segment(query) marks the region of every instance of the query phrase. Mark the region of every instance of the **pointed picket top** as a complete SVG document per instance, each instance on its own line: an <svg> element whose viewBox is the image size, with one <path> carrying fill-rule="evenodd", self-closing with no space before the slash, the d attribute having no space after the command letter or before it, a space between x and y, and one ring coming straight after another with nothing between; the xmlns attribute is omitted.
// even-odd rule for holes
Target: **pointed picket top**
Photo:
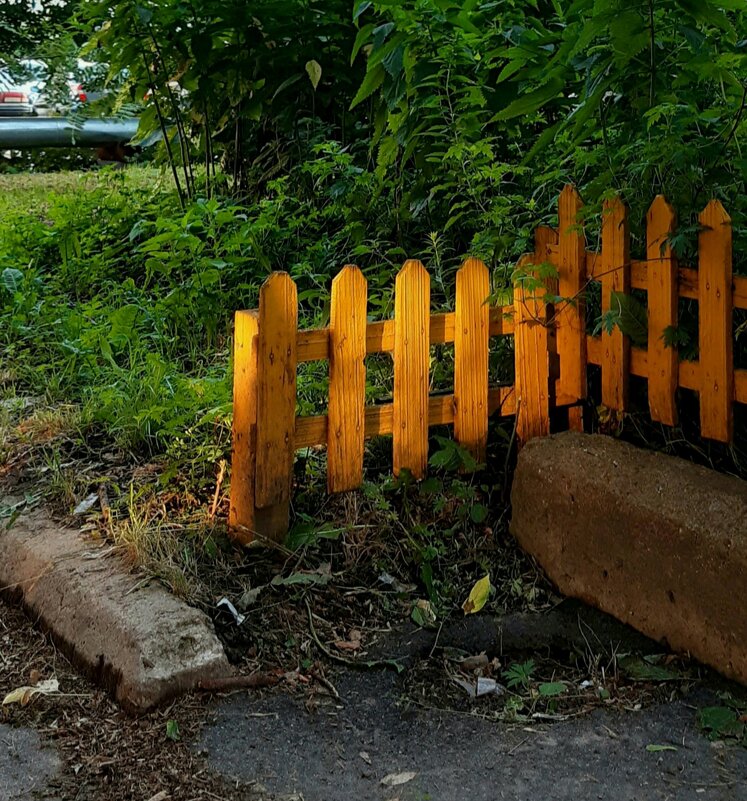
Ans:
<svg viewBox="0 0 747 801"><path fill-rule="evenodd" d="M408 259L403 265L397 275L396 281L397 281L406 276L413 276L410 280L414 280L417 275L421 274L425 277L429 277L428 271L420 260L412 259Z"/></svg>
<svg viewBox="0 0 747 801"><path fill-rule="evenodd" d="M658 194L648 209L646 220L647 224L647 257L649 261L656 259L666 259L671 258L671 245L669 241L670 234L674 232L676 221L676 212L663 195Z"/></svg>
<svg viewBox="0 0 747 801"><path fill-rule="evenodd" d="M627 217L628 209L618 194L605 200L603 204L603 221L618 221Z"/></svg>
<svg viewBox="0 0 747 801"><path fill-rule="evenodd" d="M719 225L730 224L732 219L718 199L712 199L706 206L700 214L698 220L704 226L714 228Z"/></svg>
<svg viewBox="0 0 747 801"><path fill-rule="evenodd" d="M578 223L578 216L584 205L580 195L575 187L571 184L566 184L560 194L558 202L559 212L559 218L568 223L572 226ZM576 231L562 229L558 232L560 236L566 236L570 234L578 235Z"/></svg>
<svg viewBox="0 0 747 801"><path fill-rule="evenodd" d="M351 289L363 290L367 290L367 281L359 267L355 265L347 264L341 269L333 279L332 284L333 291L336 286L345 284L351 287Z"/></svg>

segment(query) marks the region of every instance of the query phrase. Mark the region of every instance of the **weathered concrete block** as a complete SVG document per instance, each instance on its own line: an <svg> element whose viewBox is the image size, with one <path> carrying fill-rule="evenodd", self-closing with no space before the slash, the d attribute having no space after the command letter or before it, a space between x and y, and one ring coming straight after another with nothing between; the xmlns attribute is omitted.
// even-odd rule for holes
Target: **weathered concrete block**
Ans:
<svg viewBox="0 0 747 801"><path fill-rule="evenodd" d="M512 532L522 547L536 558L560 591L604 610L678 652L688 652L725 675L747 684L747 483L663 454L645 451L608 437L568 433L529 442L520 453L512 490Z"/></svg>
<svg viewBox="0 0 747 801"><path fill-rule="evenodd" d="M0 589L21 596L26 608L50 633L63 650L93 678L106 686L128 711L139 713L194 687L203 679L230 675L231 669L210 622L204 614L175 597L154 582L140 587L142 577L131 573L111 549L85 539L76 531L63 528L37 512L14 522L9 531L0 528Z"/></svg>

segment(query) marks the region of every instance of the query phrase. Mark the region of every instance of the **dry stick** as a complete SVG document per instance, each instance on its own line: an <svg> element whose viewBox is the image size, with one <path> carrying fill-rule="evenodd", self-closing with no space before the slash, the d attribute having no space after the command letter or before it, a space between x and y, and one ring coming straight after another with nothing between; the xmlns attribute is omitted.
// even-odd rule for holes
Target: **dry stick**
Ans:
<svg viewBox="0 0 747 801"><path fill-rule="evenodd" d="M402 667L394 660L384 660L362 661L350 659L334 653L322 643L316 631L313 621L313 614L307 598L304 597L304 601L308 615L310 634L320 651L333 661L358 669L371 669L381 667L393 669L399 672Z"/></svg>
<svg viewBox="0 0 747 801"><path fill-rule="evenodd" d="M216 485L214 495L209 514L209 519L213 521L217 510L220 492L224 478L226 469L226 460L221 458L219 465L219 472L216 481Z"/></svg>

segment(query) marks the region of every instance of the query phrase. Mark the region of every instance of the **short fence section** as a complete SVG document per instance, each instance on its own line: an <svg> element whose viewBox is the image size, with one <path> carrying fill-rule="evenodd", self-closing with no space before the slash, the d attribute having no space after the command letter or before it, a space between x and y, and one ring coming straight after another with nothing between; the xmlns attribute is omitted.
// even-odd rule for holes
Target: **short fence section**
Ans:
<svg viewBox="0 0 747 801"><path fill-rule="evenodd" d="M420 261L407 260L395 279L395 319L367 323L367 282L357 266L345 266L332 282L330 326L319 330L297 331L297 288L287 273L273 273L261 288L259 311L238 311L235 325L233 461L229 525L238 541L281 540L287 531L294 455L299 448L326 444L328 492L353 490L363 482L364 439L383 434L392 434L394 473L407 469L418 479L426 475L429 427L453 423L455 440L480 463L485 459L489 415L515 415L519 442L550 433L550 409L567 406L569 427L582 429L582 404L587 394L587 364L601 366L603 405L622 413L628 405L628 381L631 374L648 378L651 418L669 425L677 424L675 392L681 386L699 392L702 436L726 442L732 438L733 401L747 403L747 370L733 370L732 308L747 308L747 278L732 278L731 221L719 203L711 202L701 215L698 270L678 267L668 242L675 225L674 212L661 196L654 201L647 218L647 260L630 260L626 209L618 199L604 205L601 253L587 252L580 220L581 201L573 187L566 187L560 195L558 231L541 226L535 233L535 253L519 260L512 306L489 306L489 269L478 259L468 259L457 273L454 313L430 313L430 276ZM591 280L602 283L602 313L613 311L630 288L648 290L648 349L634 348L619 326L596 337L587 335L584 296ZM296 371L300 361L329 361L328 414L314 417L296 417ZM664 331L676 328L680 297L698 299L700 362L679 361L677 350L664 343ZM392 403L365 406L366 355L383 352L393 354L394 387ZM515 385L489 386L488 363L491 337L514 335ZM454 342L454 386L452 395L430 395L430 346ZM540 264L553 264L558 278L538 280Z"/></svg>

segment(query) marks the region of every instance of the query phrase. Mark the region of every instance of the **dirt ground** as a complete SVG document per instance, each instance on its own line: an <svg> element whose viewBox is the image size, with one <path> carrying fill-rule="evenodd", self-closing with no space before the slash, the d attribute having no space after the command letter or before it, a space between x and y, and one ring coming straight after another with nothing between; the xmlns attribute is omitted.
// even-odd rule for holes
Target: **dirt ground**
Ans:
<svg viewBox="0 0 747 801"><path fill-rule="evenodd" d="M747 799L747 750L706 738L697 725L697 710L714 702L724 685L695 666L670 661L656 681L607 676L610 697L594 702L582 675L593 674L571 664L570 654L588 641L582 663L603 668L602 645L608 643L623 664L625 649L644 655L659 648L599 614L574 604L548 614L514 614L498 629L491 618L478 616L428 631L405 625L385 632L369 650L371 662L397 658L404 669L397 673L391 666L356 668L328 658L314 670L290 675L277 688L218 696L193 695L139 719L127 718L109 698L79 675L17 607L0 602L0 696L20 686L51 678L59 680L60 694L38 697L26 706L5 705L0 726L0 798L15 801L42 799L58 801L195 801L205 799L249 801L424 800L434 801L553 798L558 800ZM459 669L464 653L481 651L507 665L533 654L537 672L563 679L568 689L563 698L543 700L530 692L519 705L508 707L507 692L473 699L456 680L469 675Z"/></svg>

